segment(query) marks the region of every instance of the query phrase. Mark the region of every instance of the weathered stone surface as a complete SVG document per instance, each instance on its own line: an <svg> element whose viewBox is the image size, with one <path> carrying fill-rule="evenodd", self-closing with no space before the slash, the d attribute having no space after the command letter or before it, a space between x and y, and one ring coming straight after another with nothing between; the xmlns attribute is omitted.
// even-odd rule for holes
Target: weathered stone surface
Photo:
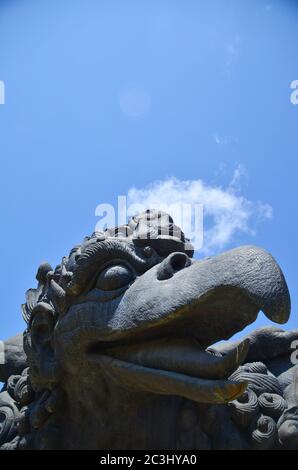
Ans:
<svg viewBox="0 0 298 470"><path fill-rule="evenodd" d="M255 320L261 309L271 321L286 323L290 313L290 297L283 274L272 256L262 249L253 246L241 247L215 257L199 261L192 259L193 252L189 242L166 214L147 211L124 226L87 237L54 269L46 263L41 264L37 274L38 287L27 292L23 312L27 327L24 333L24 349L19 336L8 342L10 349L0 373L6 383L1 394L0 407L4 424L0 430L1 448L22 449L265 449L295 447L298 439L298 404L294 386L296 370L289 360L292 340L298 339L298 331L286 332L272 327L256 330L241 342L213 344L220 340L226 340Z"/></svg>
<svg viewBox="0 0 298 470"><path fill-rule="evenodd" d="M22 372L26 366L26 356L23 349L23 335L22 333L15 336L4 341L4 363L0 362L0 381L6 382L11 374L18 374Z"/></svg>

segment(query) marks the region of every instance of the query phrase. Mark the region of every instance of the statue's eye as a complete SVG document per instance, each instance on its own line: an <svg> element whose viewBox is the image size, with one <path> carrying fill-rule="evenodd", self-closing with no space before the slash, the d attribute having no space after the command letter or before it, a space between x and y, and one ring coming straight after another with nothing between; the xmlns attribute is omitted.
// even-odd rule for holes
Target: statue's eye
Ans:
<svg viewBox="0 0 298 470"><path fill-rule="evenodd" d="M100 273L97 279L95 287L105 291L117 289L123 287L131 282L133 278L133 273L128 267L124 265L119 264L117 265L109 266Z"/></svg>

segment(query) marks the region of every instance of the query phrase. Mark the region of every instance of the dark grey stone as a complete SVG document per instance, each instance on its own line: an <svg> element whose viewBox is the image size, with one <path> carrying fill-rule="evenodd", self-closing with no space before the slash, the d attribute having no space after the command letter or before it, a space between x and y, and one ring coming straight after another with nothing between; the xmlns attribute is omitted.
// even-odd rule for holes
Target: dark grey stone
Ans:
<svg viewBox="0 0 298 470"><path fill-rule="evenodd" d="M22 333L15 336L4 341L4 363L0 363L0 382L6 382L11 375L15 374L19 374L23 371L26 366L26 356L23 349L23 335Z"/></svg>
<svg viewBox="0 0 298 470"><path fill-rule="evenodd" d="M7 342L6 362L0 368L1 377L6 383L0 397L0 412L10 432L0 431L1 448L21 449L283 449L295 447L298 439L298 405L294 387L296 370L290 360L292 340L298 339L298 331L288 332L272 327L256 330L241 342L214 344L230 337L255 321L261 309L271 321L282 324L287 322L290 312L290 297L284 277L274 258L262 249L253 246L241 247L212 258L194 261L192 246L167 214L149 211L131 220L126 226L95 233L73 249L54 270L45 262L39 267L37 275L38 285L27 292L22 314L27 324L22 345L21 336ZM10 411L6 421L7 407Z"/></svg>

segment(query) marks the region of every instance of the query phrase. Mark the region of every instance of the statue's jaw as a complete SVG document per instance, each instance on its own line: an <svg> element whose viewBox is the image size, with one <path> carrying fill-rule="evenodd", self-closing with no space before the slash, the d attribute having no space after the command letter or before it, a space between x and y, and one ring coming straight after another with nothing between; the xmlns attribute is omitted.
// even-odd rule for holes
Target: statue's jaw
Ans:
<svg viewBox="0 0 298 470"><path fill-rule="evenodd" d="M249 347L249 340L245 340L230 350L228 354L224 355L215 355L203 349L194 338L180 337L162 337L160 338L134 342L129 342L119 345L114 345L103 348L101 344L95 343L87 350L88 357L100 359L102 355L106 356L149 368L171 371L205 379L226 379L242 364L246 357Z"/></svg>
<svg viewBox="0 0 298 470"><path fill-rule="evenodd" d="M109 356L101 356L100 360L101 364L106 366L107 375L113 380L126 387L135 391L141 391L151 393L167 395L175 395L183 397L199 403L220 404L226 403L237 398L246 390L247 382L239 383L227 380L212 380L204 379L170 371L150 368L116 359Z"/></svg>
<svg viewBox="0 0 298 470"><path fill-rule="evenodd" d="M97 364L108 378L131 390L159 394L180 396L200 403L219 404L228 402L242 394L246 387L247 383L237 383L226 379L244 360L249 347L249 340L242 342L225 356L216 356L205 351L193 340L182 338L160 338L158 339L111 347L103 350L101 345L92 345L87 353L89 362Z"/></svg>

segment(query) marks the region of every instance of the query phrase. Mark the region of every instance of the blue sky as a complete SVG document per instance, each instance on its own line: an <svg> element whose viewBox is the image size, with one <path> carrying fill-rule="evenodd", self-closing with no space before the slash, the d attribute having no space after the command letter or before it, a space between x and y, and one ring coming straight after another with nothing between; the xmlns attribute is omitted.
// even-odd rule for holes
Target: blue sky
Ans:
<svg viewBox="0 0 298 470"><path fill-rule="evenodd" d="M224 249L246 243L259 245L272 252L284 270L292 296L293 310L287 328L297 327L298 294L297 287L297 141L298 107L290 103L290 83L298 77L298 6L295 1L285 0L142 1L56 0L0 0L0 79L5 83L5 105L0 105L1 213L1 322L0 337L5 338L24 329L20 308L26 289L35 285L35 273L40 262L45 259L54 265L87 234L92 233L96 224L95 207L102 202L115 204L119 195L125 194L135 186L140 191L156 190L156 181L176 180L180 189L199 179L206 188L215 188L224 194L232 194L249 215L246 228L234 229L224 244ZM273 213L260 214L258 208L264 206ZM257 326L269 323L261 314ZM214 255L221 247L213 246Z"/></svg>

